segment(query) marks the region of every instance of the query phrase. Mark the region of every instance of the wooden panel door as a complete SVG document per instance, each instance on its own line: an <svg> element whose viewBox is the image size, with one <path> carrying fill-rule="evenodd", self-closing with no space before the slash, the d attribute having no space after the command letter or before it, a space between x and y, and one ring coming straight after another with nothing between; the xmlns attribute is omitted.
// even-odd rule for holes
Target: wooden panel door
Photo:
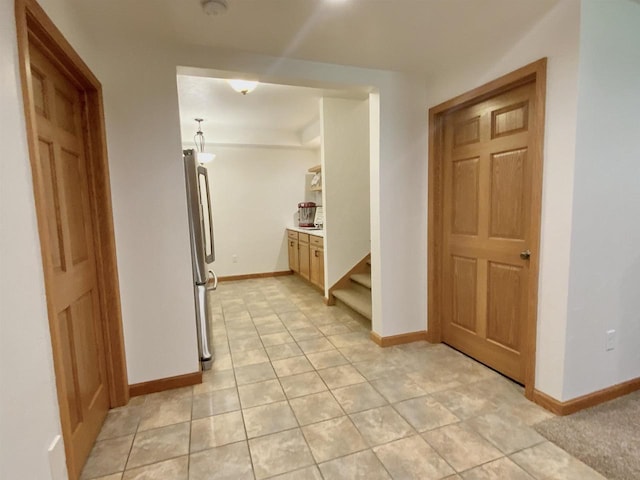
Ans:
<svg viewBox="0 0 640 480"><path fill-rule="evenodd" d="M62 424L70 478L77 478L98 434L109 407L109 395L106 371L105 344L102 327L95 253L95 228L92 221L88 174L85 156L85 94L40 50L31 44L29 48L31 85L35 110L38 151L35 176L35 186L41 198L47 225L47 235L41 236L41 241L46 242L44 264L48 276L47 294L50 307L52 340Z"/></svg>
<svg viewBox="0 0 640 480"><path fill-rule="evenodd" d="M447 114L444 119L443 158L444 189L443 214L443 341L501 372L519 382L524 382L525 366L524 352L528 310L527 306L531 235L531 216L537 214L538 206L532 205L532 164L530 157L535 106L535 83L528 83L472 106Z"/></svg>

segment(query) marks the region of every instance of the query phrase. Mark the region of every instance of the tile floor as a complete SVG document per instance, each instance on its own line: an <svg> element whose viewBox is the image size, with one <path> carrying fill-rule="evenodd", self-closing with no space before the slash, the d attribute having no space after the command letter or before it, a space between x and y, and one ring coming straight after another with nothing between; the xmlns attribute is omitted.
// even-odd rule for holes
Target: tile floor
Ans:
<svg viewBox="0 0 640 480"><path fill-rule="evenodd" d="M369 340L368 326L338 307L325 307L319 293L294 276L219 284L219 290L211 294L215 363L200 385L131 399L129 406L111 410L83 472L83 479L117 480L318 479L495 479L525 480L537 479L586 480L604 478L539 435L529 426L551 415L523 398L521 387L446 346L421 342L382 349Z"/></svg>

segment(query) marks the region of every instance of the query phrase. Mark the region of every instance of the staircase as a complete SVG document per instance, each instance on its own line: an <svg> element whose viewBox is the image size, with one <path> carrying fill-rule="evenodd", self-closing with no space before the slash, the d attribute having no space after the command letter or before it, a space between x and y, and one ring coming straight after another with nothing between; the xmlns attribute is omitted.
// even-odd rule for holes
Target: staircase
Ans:
<svg viewBox="0 0 640 480"><path fill-rule="evenodd" d="M365 265L363 272L353 273L349 276L349 282L339 288L332 291L332 295L343 304L352 310L356 312L369 320L372 319L371 281L371 262L368 258Z"/></svg>

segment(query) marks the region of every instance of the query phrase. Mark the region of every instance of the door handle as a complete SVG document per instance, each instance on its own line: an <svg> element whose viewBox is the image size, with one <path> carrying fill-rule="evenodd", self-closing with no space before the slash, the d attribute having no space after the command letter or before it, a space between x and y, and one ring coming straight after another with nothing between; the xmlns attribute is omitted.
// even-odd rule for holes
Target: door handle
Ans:
<svg viewBox="0 0 640 480"><path fill-rule="evenodd" d="M528 249L521 252L520 253L520 258L524 260L529 260L531 255L531 251Z"/></svg>

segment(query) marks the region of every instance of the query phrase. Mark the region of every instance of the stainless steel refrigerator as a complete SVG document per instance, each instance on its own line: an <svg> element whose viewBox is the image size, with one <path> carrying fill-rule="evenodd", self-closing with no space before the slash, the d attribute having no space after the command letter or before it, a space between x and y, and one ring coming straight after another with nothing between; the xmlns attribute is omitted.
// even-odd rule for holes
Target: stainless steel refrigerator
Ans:
<svg viewBox="0 0 640 480"><path fill-rule="evenodd" d="M191 252L196 313L196 321L199 355L203 370L207 370L211 368L214 358L210 343L211 320L207 306L207 292L217 288L217 278L211 266L215 259L214 240L210 192L207 169L197 161L197 153L193 150L183 150L183 157L185 174L191 247Z"/></svg>

